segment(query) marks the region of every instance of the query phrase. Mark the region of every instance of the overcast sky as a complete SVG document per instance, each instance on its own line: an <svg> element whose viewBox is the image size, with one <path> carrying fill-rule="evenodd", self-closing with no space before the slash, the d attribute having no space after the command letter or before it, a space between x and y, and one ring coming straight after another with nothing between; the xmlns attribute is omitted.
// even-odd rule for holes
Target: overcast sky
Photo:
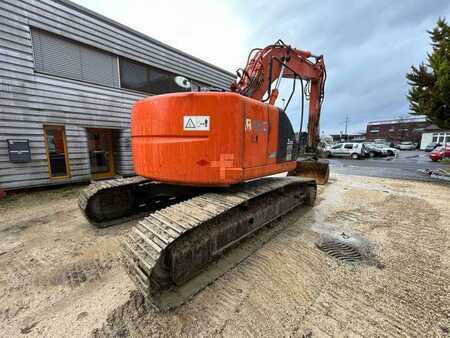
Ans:
<svg viewBox="0 0 450 338"><path fill-rule="evenodd" d="M250 49L265 46L280 38L295 47L324 55L328 74L325 100L322 112L321 127L327 134L344 130L345 118L349 115L349 132L364 131L368 121L391 118L408 115L408 104L405 96L408 89L405 74L411 66L424 60L429 49L429 39L426 31L432 28L439 17L450 19L450 0L404 0L400 1L378 0L329 1L271 0L248 1L230 0L226 1L146 0L74 0L80 4L172 46L233 72L239 67L243 67ZM288 110L294 125L298 126L299 102L299 92ZM280 96L289 97L288 90Z"/></svg>

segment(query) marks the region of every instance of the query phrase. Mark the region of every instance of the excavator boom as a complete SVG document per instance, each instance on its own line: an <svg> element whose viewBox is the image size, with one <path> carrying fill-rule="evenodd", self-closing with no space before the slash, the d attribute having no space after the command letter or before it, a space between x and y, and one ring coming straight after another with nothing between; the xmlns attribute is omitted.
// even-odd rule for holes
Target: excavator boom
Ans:
<svg viewBox="0 0 450 338"><path fill-rule="evenodd" d="M308 140L307 145L308 151L316 151L319 140L319 124L321 107L324 96L324 92L326 77L326 70L323 55L315 56L311 52L299 50L291 47L280 40L274 44L261 49L255 49L250 53L246 68L238 70L238 80L231 85L231 90L245 96L264 102L268 101L273 106L278 96L278 89L281 78L299 79L307 82L307 87L310 91L309 96ZM276 86L272 85L276 80Z"/></svg>

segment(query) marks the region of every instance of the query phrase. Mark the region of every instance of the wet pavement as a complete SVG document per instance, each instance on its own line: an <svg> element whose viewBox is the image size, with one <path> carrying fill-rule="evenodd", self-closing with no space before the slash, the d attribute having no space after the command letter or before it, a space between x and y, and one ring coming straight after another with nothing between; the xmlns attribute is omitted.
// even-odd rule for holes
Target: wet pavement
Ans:
<svg viewBox="0 0 450 338"><path fill-rule="evenodd" d="M449 163L433 162L429 159L428 154L422 151L401 151L398 158L379 158L359 160L353 160L345 158L330 158L331 171L341 174L377 177L407 179L436 182L436 180L417 171L421 169L436 169L441 168L449 170L450 166Z"/></svg>

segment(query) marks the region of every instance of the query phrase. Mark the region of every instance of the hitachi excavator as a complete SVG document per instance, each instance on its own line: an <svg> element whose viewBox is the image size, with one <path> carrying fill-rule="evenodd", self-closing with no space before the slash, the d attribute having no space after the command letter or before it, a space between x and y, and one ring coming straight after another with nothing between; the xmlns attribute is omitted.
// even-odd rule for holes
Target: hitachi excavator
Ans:
<svg viewBox="0 0 450 338"><path fill-rule="evenodd" d="M326 77L326 73L323 57L290 47L279 40L275 44L251 51L245 68L237 71L237 78L228 91L213 91L174 93L148 97L135 103L132 112L131 128L134 169L139 176L95 182L80 194L79 205L89 222L102 228L137 216L142 218L122 239L125 267L139 290L154 304L161 308L168 308L179 304L184 297L197 291L208 284L217 274L207 272L215 261L258 230L302 204L312 206L316 197L316 184L327 183L329 172L328 163L318 159L319 121ZM284 110L275 106L282 77L301 81L301 125L303 120L303 99L309 99L309 115L306 142L300 143ZM292 91L284 108L291 102L297 81L293 81ZM289 175L282 177L266 177L285 172ZM185 287L192 282L193 288Z"/></svg>

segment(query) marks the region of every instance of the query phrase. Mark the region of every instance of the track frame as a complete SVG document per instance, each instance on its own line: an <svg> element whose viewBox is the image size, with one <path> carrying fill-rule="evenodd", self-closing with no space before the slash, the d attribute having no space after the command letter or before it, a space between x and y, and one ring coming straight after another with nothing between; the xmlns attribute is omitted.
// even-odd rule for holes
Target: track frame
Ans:
<svg viewBox="0 0 450 338"><path fill-rule="evenodd" d="M227 270L241 261L243 256L237 246L260 229L302 204L313 205L316 197L317 186L314 180L296 177L285 177L283 178L265 178L240 184L230 188L203 194L154 212L139 222L122 240L123 261L127 272L138 288L151 303L162 309L168 309L180 305L216 279ZM227 262L213 263L229 251ZM247 250L245 256L252 253ZM237 250L229 250L236 246Z"/></svg>

